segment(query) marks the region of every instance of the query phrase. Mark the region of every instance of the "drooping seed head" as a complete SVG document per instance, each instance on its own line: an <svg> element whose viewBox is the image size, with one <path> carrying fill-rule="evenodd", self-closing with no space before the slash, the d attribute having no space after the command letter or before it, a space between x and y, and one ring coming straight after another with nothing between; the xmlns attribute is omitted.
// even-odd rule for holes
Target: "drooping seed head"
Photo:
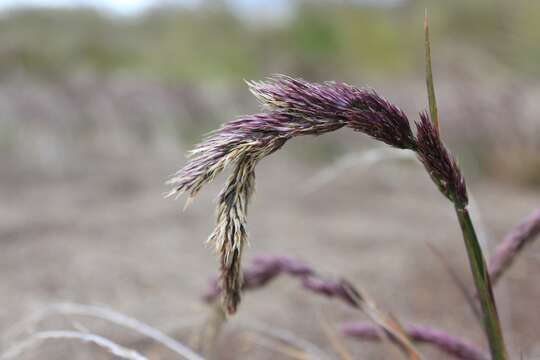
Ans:
<svg viewBox="0 0 540 360"><path fill-rule="evenodd" d="M214 244L221 261L221 287L223 291L223 303L228 313L234 313L239 302L242 283L241 272L241 259L243 247L247 240L246 224L248 203L254 188L255 168L258 161L279 149L289 139L296 136L312 134L317 135L335 130L344 126L345 122L323 119L307 119L285 113L273 112L245 116L227 123L211 134L191 152L192 157L186 166L167 182L174 187L169 195L179 196L186 191L192 199L204 185L212 180L229 164L235 166L219 197L217 208L217 225L208 240Z"/></svg>
<svg viewBox="0 0 540 360"><path fill-rule="evenodd" d="M254 190L255 174L254 170L257 160L245 154L235 166L232 173L227 180L226 184L219 197L218 205L217 226L207 241L213 243L221 261L220 269L221 269L220 281L223 292L223 304L229 314L234 313L240 301L242 284L241 267L241 259L243 247L247 240L247 212L249 200Z"/></svg>
<svg viewBox="0 0 540 360"><path fill-rule="evenodd" d="M289 139L295 136L311 134L317 135L335 130L345 125L343 122L329 121L325 119L309 120L283 113L273 112L248 115L226 123L218 130L213 132L190 152L190 161L166 183L174 187L168 195L177 197L187 192L190 199L194 198L203 186L212 180L230 164L234 163L245 154L249 154L255 158L262 158L277 150Z"/></svg>
<svg viewBox="0 0 540 360"><path fill-rule="evenodd" d="M321 84L308 82L302 79L297 79L282 75L278 75L265 81L257 82L247 82L250 90L261 102L267 109L281 111L305 117L316 118L337 118L351 108L351 104L353 104L363 90L355 88L343 83L330 83ZM346 118L341 117L342 121Z"/></svg>
<svg viewBox="0 0 540 360"><path fill-rule="evenodd" d="M420 121L416 123L417 129L417 153L419 158L435 183L443 194L457 206L463 208L467 205L468 199L465 181L463 177L456 161L449 152L441 140L439 132L433 125L427 113L424 112L420 114Z"/></svg>
<svg viewBox="0 0 540 360"><path fill-rule="evenodd" d="M375 92L370 90L365 92L362 97L351 110L347 112L348 126L352 129L366 134L395 148L416 150L416 140L413 134L407 117L403 111Z"/></svg>
<svg viewBox="0 0 540 360"><path fill-rule="evenodd" d="M185 192L192 198L229 164L234 165L233 171L219 197L216 228L208 239L214 243L221 260L221 287L226 310L232 314L238 305L242 286L241 267L242 250L247 238L246 228L248 203L254 187L255 167L259 161L282 147L288 139L302 135L318 135L336 130L345 126L364 133L397 148L415 150L432 178L446 196L463 208L467 202L465 184L457 165L440 140L437 130L432 127L427 115L423 114L418 125L418 139L413 136L406 114L372 90L360 89L346 84L331 82L320 84L284 77L278 77L266 82L248 83L252 91L271 112L245 116L229 122L211 134L191 152L191 160L167 183L174 187L170 194L178 196ZM334 288L307 281L304 285L322 292L335 293ZM344 284L338 284L340 289L345 289Z"/></svg>
<svg viewBox="0 0 540 360"><path fill-rule="evenodd" d="M251 91L262 103L266 107L272 110L285 112L294 115L311 119L328 119L346 123L346 125L354 130L362 132L378 140L398 148L414 150L417 145L408 120L404 112L370 89L362 89L343 83L331 82L321 83L310 83L306 81L283 76L277 76L265 82L248 82Z"/></svg>

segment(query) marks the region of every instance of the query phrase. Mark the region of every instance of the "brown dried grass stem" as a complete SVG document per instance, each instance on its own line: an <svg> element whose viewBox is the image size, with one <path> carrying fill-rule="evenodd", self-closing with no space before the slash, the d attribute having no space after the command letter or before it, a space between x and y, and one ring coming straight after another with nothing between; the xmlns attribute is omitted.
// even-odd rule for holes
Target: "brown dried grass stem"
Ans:
<svg viewBox="0 0 540 360"><path fill-rule="evenodd" d="M410 340L398 321L391 315L379 309L374 302L364 293L355 288L351 283L343 279L334 280L323 278L312 268L296 259L284 256L256 257L250 267L243 272L243 290L261 288L280 275L285 274L299 279L305 289L323 296L336 298L348 305L362 311L376 323L380 331L386 336L404 352L408 359L422 359L421 355ZM204 297L205 301L212 303L218 298L221 292L218 281L214 280L209 290Z"/></svg>

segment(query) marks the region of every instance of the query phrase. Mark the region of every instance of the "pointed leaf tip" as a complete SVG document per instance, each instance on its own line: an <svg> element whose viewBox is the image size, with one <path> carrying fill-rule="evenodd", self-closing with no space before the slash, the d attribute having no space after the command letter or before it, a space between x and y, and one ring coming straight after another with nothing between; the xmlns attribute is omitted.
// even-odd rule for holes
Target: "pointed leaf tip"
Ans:
<svg viewBox="0 0 540 360"><path fill-rule="evenodd" d="M429 27L429 22L428 11L426 7L425 12L424 22L425 44L425 54L426 76L426 83L430 113L432 122L437 130L440 131L439 117L438 114L434 84L432 69L431 52L430 42Z"/></svg>

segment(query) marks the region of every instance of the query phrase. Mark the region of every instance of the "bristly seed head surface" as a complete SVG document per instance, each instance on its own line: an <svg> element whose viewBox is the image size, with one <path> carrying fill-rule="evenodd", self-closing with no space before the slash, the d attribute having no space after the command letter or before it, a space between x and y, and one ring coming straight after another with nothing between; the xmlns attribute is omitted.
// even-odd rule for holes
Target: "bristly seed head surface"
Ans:
<svg viewBox="0 0 540 360"><path fill-rule="evenodd" d="M221 261L220 285L223 291L223 302L227 313L234 313L240 301L242 284L241 260L243 247L247 240L247 217L248 203L255 186L255 167L260 160L278 150L291 138L302 135L319 135L347 127L366 134L393 147L415 151L441 192L459 207L465 207L467 203L467 194L464 180L456 163L442 142L437 129L433 127L427 115L423 112L417 125L417 138L413 133L405 113L373 90L357 88L348 84L333 82L313 83L284 76L277 76L263 82L248 82L251 92L261 101L268 112L243 116L224 124L221 128L213 132L191 151L189 162L166 183L174 187L168 195L178 197L184 193L189 195L188 202L195 197L202 187L211 181L229 165L233 166L232 174L228 178L218 200L216 226L208 241L213 243Z"/></svg>

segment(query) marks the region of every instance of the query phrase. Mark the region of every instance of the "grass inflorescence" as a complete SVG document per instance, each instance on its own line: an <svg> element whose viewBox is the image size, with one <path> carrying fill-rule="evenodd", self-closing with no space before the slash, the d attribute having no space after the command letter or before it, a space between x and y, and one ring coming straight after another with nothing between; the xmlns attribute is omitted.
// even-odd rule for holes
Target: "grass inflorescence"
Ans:
<svg viewBox="0 0 540 360"><path fill-rule="evenodd" d="M425 24L426 66L426 81L430 114L422 111L416 124L416 135L412 130L409 119L403 111L372 89L360 88L341 82L315 83L279 74L264 81L247 82L250 90L261 103L265 112L242 117L227 123L210 135L192 151L191 160L168 182L173 188L170 195L178 196L188 192L190 201L201 188L229 165L234 167L220 195L217 208L217 226L208 240L214 244L221 260L220 281L215 294L221 294L226 313L233 314L240 302L242 288L249 287L251 282L268 282L275 272L285 271L278 265L273 266L274 272L267 270L263 277L253 276L243 279L241 264L243 247L247 240L246 228L248 203L255 186L255 167L260 160L280 149L288 140L301 135L319 135L343 128L348 128L367 135L392 147L414 152L439 190L453 205L461 228L478 299L482 313L481 317L490 348L491 356L493 360L504 360L508 357L494 297L489 270L481 248L467 207L469 200L466 183L458 163L444 143L442 138L433 81L428 21L426 12ZM314 291L340 297L354 306L360 306L347 297L354 293L353 288L342 283L330 285L326 282L321 283L309 269L302 269L305 273L300 273L304 286ZM413 348L402 327L397 326L398 334L404 333L402 342L410 359L421 358ZM522 246L516 245L506 253L519 251ZM362 298L359 294L355 299Z"/></svg>
<svg viewBox="0 0 540 360"><path fill-rule="evenodd" d="M416 124L418 136L414 136L409 120L403 111L373 90L336 82L316 83L279 75L262 82L248 82L250 89L269 112L244 116L225 124L218 130L212 133L191 152L191 160L168 183L174 187L170 194L176 197L186 192L192 200L201 188L229 165L233 166L232 174L227 181L218 201L218 218L216 227L209 239L216 247L221 259L221 271L225 305L230 313L234 312L240 300L241 276L239 272L243 245L246 241L246 218L249 199L254 187L255 168L258 161L278 150L289 140L299 135L320 135L345 127L365 134L395 148L415 151L442 193L461 206L465 206L467 202L465 183L458 166L440 139L438 130L433 127L425 114L420 115L421 120Z"/></svg>

